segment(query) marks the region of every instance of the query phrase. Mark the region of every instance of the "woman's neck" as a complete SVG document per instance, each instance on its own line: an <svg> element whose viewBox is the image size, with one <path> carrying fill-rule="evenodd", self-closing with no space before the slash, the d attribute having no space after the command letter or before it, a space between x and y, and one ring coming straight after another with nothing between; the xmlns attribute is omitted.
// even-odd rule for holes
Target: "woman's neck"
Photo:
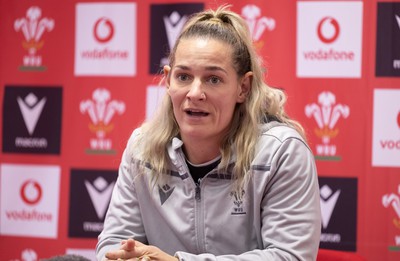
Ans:
<svg viewBox="0 0 400 261"><path fill-rule="evenodd" d="M193 142L194 141L188 142L184 140L183 141L184 143L183 148L186 156L189 161L194 164L200 164L208 162L216 158L220 155L220 152L219 143L213 142L203 142L205 141Z"/></svg>

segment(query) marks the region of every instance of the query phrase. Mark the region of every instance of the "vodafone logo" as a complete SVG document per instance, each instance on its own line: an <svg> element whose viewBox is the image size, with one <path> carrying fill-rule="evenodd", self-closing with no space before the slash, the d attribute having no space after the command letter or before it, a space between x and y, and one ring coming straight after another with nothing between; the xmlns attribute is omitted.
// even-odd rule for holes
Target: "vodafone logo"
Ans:
<svg viewBox="0 0 400 261"><path fill-rule="evenodd" d="M400 110L397 117L397 123L400 129Z"/></svg>
<svg viewBox="0 0 400 261"><path fill-rule="evenodd" d="M0 164L0 204L1 208L0 219L0 226L1 234L26 237L45 238L50 238L54 239L58 238L58 229L60 182L61 167L57 165L23 164ZM25 258L21 256L21 261L31 261L36 260L34 251L26 250Z"/></svg>
<svg viewBox="0 0 400 261"><path fill-rule="evenodd" d="M297 76L302 77L331 78L361 78L362 39L363 17L363 1L298 1L297 8Z"/></svg>
<svg viewBox="0 0 400 261"><path fill-rule="evenodd" d="M339 35L340 29L339 24L336 19L335 19L331 17L324 17L318 24L317 32L318 36L319 39L323 42L327 44L329 44L335 41Z"/></svg>
<svg viewBox="0 0 400 261"><path fill-rule="evenodd" d="M100 3L76 3L76 10L75 51L75 75L78 76L134 76L136 72L136 3L108 3L102 2Z"/></svg>
<svg viewBox="0 0 400 261"><path fill-rule="evenodd" d="M93 33L96 40L101 43L105 43L111 40L114 34L114 26L110 19L103 17L99 19L98 19L95 24L93 29Z"/></svg>
<svg viewBox="0 0 400 261"><path fill-rule="evenodd" d="M400 152L400 139L393 138L395 139L384 139L380 140L380 144L383 150L384 149L391 150L395 150ZM398 112L397 117L397 125L400 129L400 112Z"/></svg>
<svg viewBox="0 0 400 261"><path fill-rule="evenodd" d="M37 182L33 180L26 180L22 185L20 191L20 195L22 199L26 204L31 205L37 204L40 200L42 196L42 189L38 182Z"/></svg>
<svg viewBox="0 0 400 261"><path fill-rule="evenodd" d="M372 166L383 167L400 167L400 110L398 102L400 99L400 90L394 89L374 89L373 115L372 160Z"/></svg>

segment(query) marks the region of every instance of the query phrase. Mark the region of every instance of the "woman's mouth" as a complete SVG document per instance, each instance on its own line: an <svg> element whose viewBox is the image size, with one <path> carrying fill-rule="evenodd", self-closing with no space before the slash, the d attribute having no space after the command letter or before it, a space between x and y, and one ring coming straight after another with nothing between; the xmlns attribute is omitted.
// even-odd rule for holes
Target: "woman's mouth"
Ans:
<svg viewBox="0 0 400 261"><path fill-rule="evenodd" d="M191 109L187 109L185 110L186 114L188 114L190 116L195 116L200 117L207 116L210 114L206 112L201 110Z"/></svg>

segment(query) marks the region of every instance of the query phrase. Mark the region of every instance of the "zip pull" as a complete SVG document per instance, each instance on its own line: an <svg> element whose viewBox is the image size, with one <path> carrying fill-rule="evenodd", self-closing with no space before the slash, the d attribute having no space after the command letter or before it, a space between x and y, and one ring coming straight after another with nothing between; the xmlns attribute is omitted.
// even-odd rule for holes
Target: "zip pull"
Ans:
<svg viewBox="0 0 400 261"><path fill-rule="evenodd" d="M201 178L200 178L197 180L199 181L194 184L196 185L195 192L195 199L199 201L201 200L201 191L200 186Z"/></svg>

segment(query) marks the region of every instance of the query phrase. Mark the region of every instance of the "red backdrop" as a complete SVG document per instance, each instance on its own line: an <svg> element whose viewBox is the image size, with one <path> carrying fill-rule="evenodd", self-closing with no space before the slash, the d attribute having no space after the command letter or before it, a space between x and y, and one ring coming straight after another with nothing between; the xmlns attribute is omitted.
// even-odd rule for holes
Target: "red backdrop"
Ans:
<svg viewBox="0 0 400 261"><path fill-rule="evenodd" d="M151 114L164 90L158 83L160 67L167 62L165 56L183 23L191 13L210 7L214 8L225 1L182 1L152 0L107 2L103 1L0 0L0 122L0 136L0 260L16 260L31 261L66 253L77 253L93 259L96 237L100 231L121 155L131 131ZM254 1L232 1L232 8L247 20L258 50L264 59L267 72L266 80L272 86L284 89L288 96L287 112L303 124L307 132L310 145L316 157L321 191L322 224L321 248L336 249L360 253L369 260L400 260L400 1Z"/></svg>

